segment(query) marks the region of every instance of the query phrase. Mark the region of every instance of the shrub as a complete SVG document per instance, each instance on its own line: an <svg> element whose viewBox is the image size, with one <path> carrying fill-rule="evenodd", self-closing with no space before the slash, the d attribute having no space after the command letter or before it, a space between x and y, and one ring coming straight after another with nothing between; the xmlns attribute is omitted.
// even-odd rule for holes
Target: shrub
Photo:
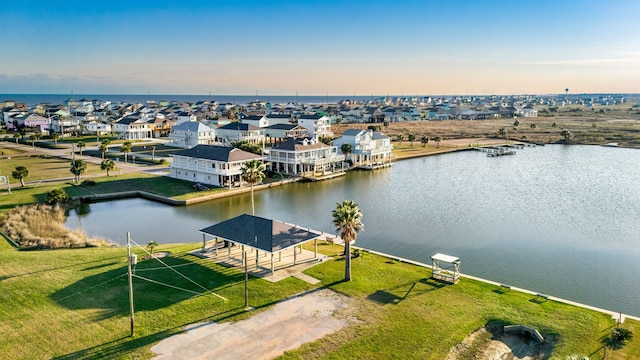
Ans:
<svg viewBox="0 0 640 360"><path fill-rule="evenodd" d="M51 205L38 204L33 205L17 207L7 212L0 223L2 230L23 249L41 249L72 248L96 246L100 246L107 243L103 240L89 238L82 230L70 230L64 226L66 218L64 209L57 205Z"/></svg>
<svg viewBox="0 0 640 360"><path fill-rule="evenodd" d="M624 328L614 328L611 333L611 336L612 340L620 343L624 343L629 340L633 337L631 330Z"/></svg>

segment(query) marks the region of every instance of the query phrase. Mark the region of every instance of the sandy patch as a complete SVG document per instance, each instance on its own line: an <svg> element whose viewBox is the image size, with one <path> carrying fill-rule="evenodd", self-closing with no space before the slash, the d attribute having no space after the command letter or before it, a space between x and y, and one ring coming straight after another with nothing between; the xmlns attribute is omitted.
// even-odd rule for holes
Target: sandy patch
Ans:
<svg viewBox="0 0 640 360"><path fill-rule="evenodd" d="M508 334L501 331L491 333L484 327L473 332L459 344L452 348L446 360L452 360L472 358L487 360L508 360L512 359L523 360L547 359L555 343L549 341L541 345L536 341L517 334Z"/></svg>
<svg viewBox="0 0 640 360"><path fill-rule="evenodd" d="M213 322L196 324L187 327L185 333L172 336L161 341L150 349L158 355L153 359L269 359L282 355L285 351L295 349L305 343L314 341L339 330L348 324L349 320L345 317L336 316L339 311L347 308L349 298L329 290L319 290L283 301L264 311L256 314L248 319L232 323L217 323Z"/></svg>

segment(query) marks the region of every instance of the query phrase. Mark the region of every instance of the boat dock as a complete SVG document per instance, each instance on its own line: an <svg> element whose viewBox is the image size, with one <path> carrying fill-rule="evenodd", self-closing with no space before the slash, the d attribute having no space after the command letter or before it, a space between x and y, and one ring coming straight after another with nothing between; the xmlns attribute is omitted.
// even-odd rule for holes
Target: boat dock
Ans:
<svg viewBox="0 0 640 360"><path fill-rule="evenodd" d="M515 155L517 151L513 150L515 146L514 145L510 145L508 146L494 146L480 147L476 147L475 149L482 152L486 152L488 157L494 157L506 155Z"/></svg>

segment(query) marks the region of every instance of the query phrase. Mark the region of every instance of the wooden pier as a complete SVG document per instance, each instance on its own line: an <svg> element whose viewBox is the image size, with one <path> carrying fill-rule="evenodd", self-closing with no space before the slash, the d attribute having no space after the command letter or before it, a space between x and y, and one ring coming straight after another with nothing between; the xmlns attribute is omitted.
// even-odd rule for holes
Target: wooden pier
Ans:
<svg viewBox="0 0 640 360"><path fill-rule="evenodd" d="M476 147L475 149L482 152L486 152L488 157L494 157L506 155L513 155L517 154L515 150L512 149L516 147L516 145L511 145L507 146L496 146L480 147Z"/></svg>

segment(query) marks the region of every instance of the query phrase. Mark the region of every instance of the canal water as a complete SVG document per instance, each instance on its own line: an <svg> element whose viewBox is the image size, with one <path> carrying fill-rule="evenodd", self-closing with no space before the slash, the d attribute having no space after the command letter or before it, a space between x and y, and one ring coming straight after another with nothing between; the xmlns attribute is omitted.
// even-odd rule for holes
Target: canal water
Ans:
<svg viewBox="0 0 640 360"><path fill-rule="evenodd" d="M640 150L590 146L552 146L520 149L515 156L487 157L485 153L470 151L398 161L392 168L370 172L354 170L343 177L315 183L297 183L255 193L256 215L280 220L334 233L330 214L336 202L352 198L362 208L365 231L359 234L355 245L430 264L430 256L438 252L461 257L463 273L611 310L640 316L640 164ZM199 229L251 211L250 194L246 194L184 207L173 207L141 199L130 199L90 204L79 212L72 212L66 222L69 227L80 227L92 236L99 236L124 244L128 230L136 243L145 244L152 240L161 243L202 241Z"/></svg>

